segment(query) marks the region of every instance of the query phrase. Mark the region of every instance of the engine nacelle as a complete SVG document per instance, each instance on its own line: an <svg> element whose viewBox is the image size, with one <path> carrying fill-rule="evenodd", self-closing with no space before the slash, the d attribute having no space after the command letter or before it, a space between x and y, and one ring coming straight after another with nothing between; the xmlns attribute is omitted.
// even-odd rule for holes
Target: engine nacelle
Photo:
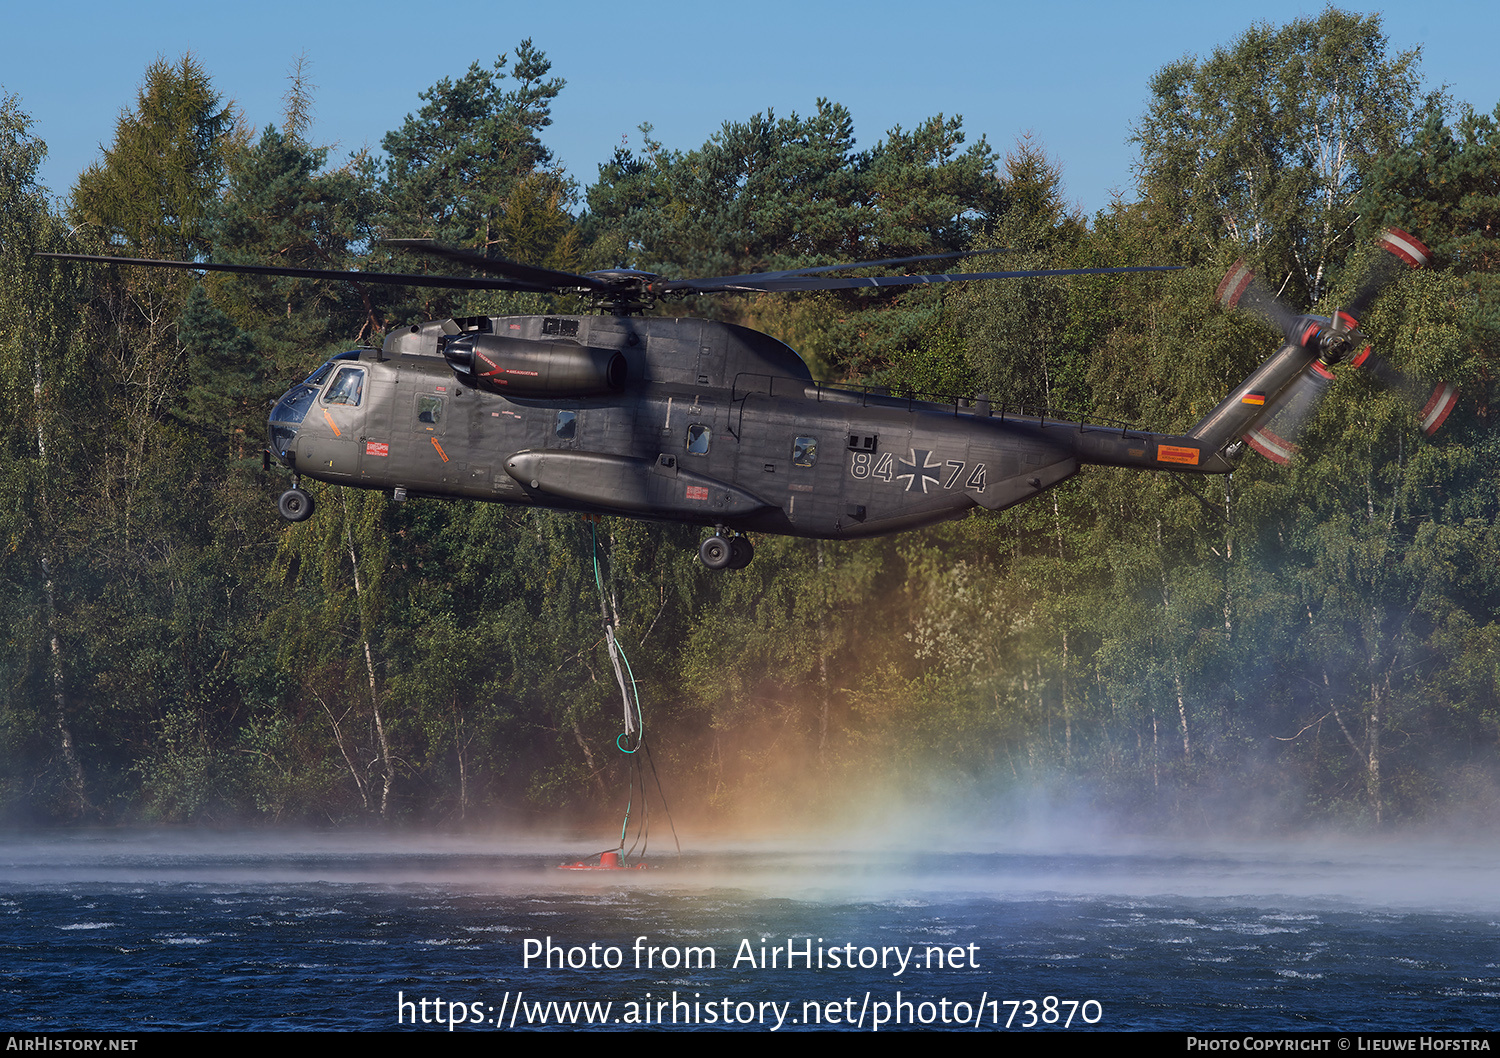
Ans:
<svg viewBox="0 0 1500 1058"><path fill-rule="evenodd" d="M461 383L501 395L531 398L573 398L605 395L624 389L628 364L620 351L560 341L538 341L492 334L472 334L451 338L443 347L443 354Z"/></svg>

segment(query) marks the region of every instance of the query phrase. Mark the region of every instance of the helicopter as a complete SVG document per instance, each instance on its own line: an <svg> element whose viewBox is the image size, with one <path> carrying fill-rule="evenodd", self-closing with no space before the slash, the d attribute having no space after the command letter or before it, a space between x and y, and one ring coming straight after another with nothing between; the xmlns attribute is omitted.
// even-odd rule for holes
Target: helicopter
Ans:
<svg viewBox="0 0 1500 1058"><path fill-rule="evenodd" d="M599 311L589 315L479 316L431 320L393 330L380 346L335 354L282 396L271 409L265 467L275 461L291 473L291 484L278 500L280 516L295 523L313 515L315 503L300 479L389 491L398 503L415 497L463 498L712 527L698 554L709 569L743 568L753 559L751 532L848 540L919 528L981 509L998 511L1029 500L1092 465L1197 474L1229 474L1249 447L1282 464L1296 453L1296 437L1332 381L1331 367L1345 360L1372 373L1419 406L1423 431L1435 433L1457 401L1457 388L1442 382L1422 404L1420 387L1371 351L1357 321L1403 264L1421 268L1431 255L1413 235L1390 228L1379 237L1384 251L1349 305L1328 318L1298 314L1282 303L1241 261L1217 291L1222 305L1252 311L1281 331L1285 342L1196 426L1180 435L998 406L985 395L939 402L856 384L819 382L789 345L751 328L705 319L642 315L656 302L697 294L850 289L1045 276L1163 271L1167 266L847 277L829 274L995 252L969 251L700 279L673 279L624 267L579 274L535 267L422 240L390 240L386 244L488 273L474 278L57 254L38 255L74 261L419 286L585 294Z"/></svg>

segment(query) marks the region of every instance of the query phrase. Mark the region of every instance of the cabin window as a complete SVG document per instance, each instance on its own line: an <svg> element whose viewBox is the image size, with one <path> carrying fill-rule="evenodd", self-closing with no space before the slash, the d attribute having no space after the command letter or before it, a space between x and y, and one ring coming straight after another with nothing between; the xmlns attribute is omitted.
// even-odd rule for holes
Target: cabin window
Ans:
<svg viewBox="0 0 1500 1058"><path fill-rule="evenodd" d="M577 415L574 411L563 410L558 412L555 427L555 435L562 440L572 440L576 437L577 423Z"/></svg>
<svg viewBox="0 0 1500 1058"><path fill-rule="evenodd" d="M687 440L686 449L689 454L705 455L709 453L711 438L711 427L701 424L690 424L687 430Z"/></svg>
<svg viewBox="0 0 1500 1058"><path fill-rule="evenodd" d="M357 406L361 403L363 383L365 374L362 368L344 367L339 370L324 399L325 405L339 405Z"/></svg>
<svg viewBox="0 0 1500 1058"><path fill-rule="evenodd" d="M797 437L794 441L791 458L794 466L801 467L811 467L815 465L817 457L817 439L813 437Z"/></svg>
<svg viewBox="0 0 1500 1058"><path fill-rule="evenodd" d="M430 395L417 395L417 419L419 424L423 425L429 430L433 430L441 419L443 401L441 397Z"/></svg>

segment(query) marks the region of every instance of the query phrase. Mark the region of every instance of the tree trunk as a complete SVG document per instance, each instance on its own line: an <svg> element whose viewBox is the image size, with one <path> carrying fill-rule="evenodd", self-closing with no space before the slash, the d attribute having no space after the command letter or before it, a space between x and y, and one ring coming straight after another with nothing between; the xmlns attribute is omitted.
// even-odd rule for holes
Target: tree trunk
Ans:
<svg viewBox="0 0 1500 1058"><path fill-rule="evenodd" d="M89 810L83 772L75 748L67 718L67 704L62 643L58 625L53 569L45 536L52 526L46 486L47 474L47 448L44 424L42 375L40 360L34 360L34 398L37 444L40 467L39 506L43 524L43 541L39 558L46 609L54 715L58 736L59 751L67 776L75 814Z"/></svg>
<svg viewBox="0 0 1500 1058"><path fill-rule="evenodd" d="M382 771L382 787L379 810L382 820L388 820L390 796L394 778L394 771L381 711L377 676L366 618L366 604L364 598L363 584L350 524L350 514L345 490L339 489L344 510L345 539L352 571L372 713Z"/></svg>

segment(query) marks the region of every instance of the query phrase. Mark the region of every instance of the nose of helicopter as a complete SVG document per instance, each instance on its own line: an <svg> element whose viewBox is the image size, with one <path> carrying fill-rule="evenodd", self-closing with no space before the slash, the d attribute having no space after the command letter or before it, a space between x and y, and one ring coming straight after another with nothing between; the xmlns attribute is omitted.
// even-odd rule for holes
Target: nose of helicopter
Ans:
<svg viewBox="0 0 1500 1058"><path fill-rule="evenodd" d="M275 404L269 417L268 430L271 452L284 465L291 466L294 458L294 448L298 430L317 393L317 387L304 382L295 386L284 394Z"/></svg>

